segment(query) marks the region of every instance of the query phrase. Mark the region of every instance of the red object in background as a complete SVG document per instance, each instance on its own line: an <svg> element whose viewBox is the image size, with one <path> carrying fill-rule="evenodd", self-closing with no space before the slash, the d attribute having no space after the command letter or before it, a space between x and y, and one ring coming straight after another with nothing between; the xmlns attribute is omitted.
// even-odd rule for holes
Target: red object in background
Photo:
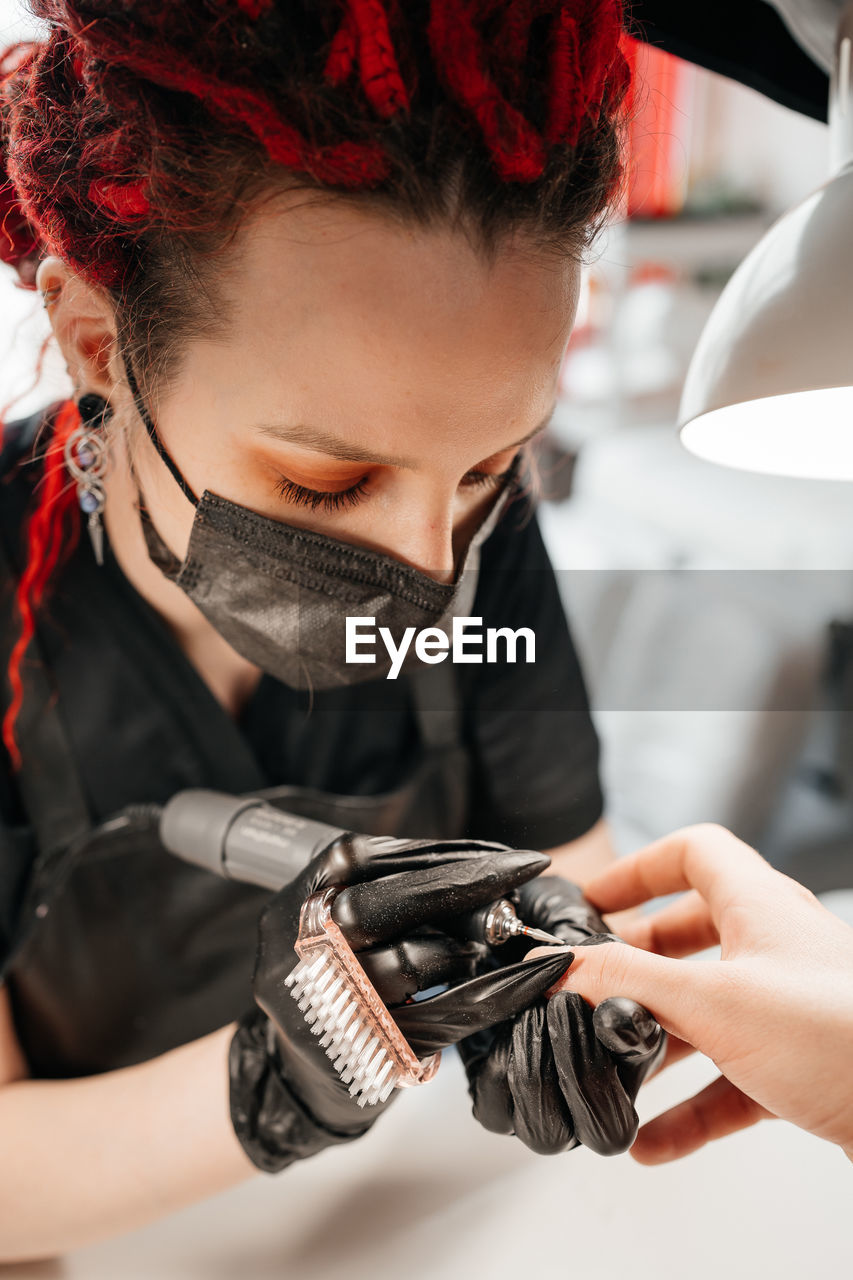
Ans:
<svg viewBox="0 0 853 1280"><path fill-rule="evenodd" d="M690 108L696 71L692 65L649 45L624 37L621 46L632 74L632 83L627 102L630 121L627 164L627 217L662 218L676 216L683 209L688 177L691 130Z"/></svg>

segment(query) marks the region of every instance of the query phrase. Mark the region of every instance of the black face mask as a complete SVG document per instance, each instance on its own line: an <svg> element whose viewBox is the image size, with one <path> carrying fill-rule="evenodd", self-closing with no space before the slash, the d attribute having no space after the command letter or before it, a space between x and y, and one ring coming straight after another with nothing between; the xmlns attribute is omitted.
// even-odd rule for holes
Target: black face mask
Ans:
<svg viewBox="0 0 853 1280"><path fill-rule="evenodd" d="M238 654L291 687L324 689L382 678L392 669L392 659L380 644L375 647L376 663L346 662L346 618L373 618L376 631L385 626L398 647L408 628L438 627L447 634L455 617L470 616L477 585L481 545L494 528L516 486L517 462L470 542L454 583L443 584L387 555L268 518L205 490L199 500L165 449L144 404L128 360L124 360L127 377L139 413L156 450L196 512L186 556L182 563L168 550L144 510L141 519L149 555L166 577L178 585ZM400 671L422 666L410 643Z"/></svg>

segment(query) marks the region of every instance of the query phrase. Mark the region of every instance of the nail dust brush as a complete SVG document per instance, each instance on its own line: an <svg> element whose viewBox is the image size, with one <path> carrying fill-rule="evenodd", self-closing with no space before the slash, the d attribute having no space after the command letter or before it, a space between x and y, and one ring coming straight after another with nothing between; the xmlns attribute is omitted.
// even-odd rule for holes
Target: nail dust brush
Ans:
<svg viewBox="0 0 853 1280"><path fill-rule="evenodd" d="M333 887L308 898L302 907L299 932L295 949L301 960L285 980L305 1019L360 1107L385 1101L395 1087L406 1087L426 1082L434 1076L440 1062L440 1052L421 1062L414 1054L333 918L330 910L338 891Z"/></svg>
<svg viewBox="0 0 853 1280"><path fill-rule="evenodd" d="M385 1101L394 1088L408 1087L431 1080L439 1067L440 1052L421 1062L414 1054L333 918L330 910L338 890L332 888L311 896L303 905L295 949L301 960L285 981L312 1031L317 1036L344 1084L361 1107ZM522 935L536 941L564 946L563 939L523 924L508 899L502 899L465 917L464 936L496 946Z"/></svg>

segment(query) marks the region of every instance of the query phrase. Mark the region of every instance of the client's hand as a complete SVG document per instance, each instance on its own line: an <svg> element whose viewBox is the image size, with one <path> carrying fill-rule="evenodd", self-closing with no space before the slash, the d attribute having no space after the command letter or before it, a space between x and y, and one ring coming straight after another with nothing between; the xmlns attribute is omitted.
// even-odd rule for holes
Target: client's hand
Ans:
<svg viewBox="0 0 853 1280"><path fill-rule="evenodd" d="M676 1159L715 1139L771 1116L782 1117L842 1147L853 1160L853 1092L849 1077L853 1054L853 930L823 907L805 887L771 868L760 855L723 828L705 825L685 828L616 863L590 881L585 889L603 911L616 911L686 890L677 900L624 926L626 945L576 948L574 963L561 985L593 1002L614 991L643 1000L672 1035L667 1063L695 1048L713 1059L722 1074L708 1087L643 1126L632 1154L644 1164ZM692 961L682 958L720 943L720 960Z"/></svg>
<svg viewBox="0 0 853 1280"><path fill-rule="evenodd" d="M550 1000L540 999L514 1018L460 1043L459 1049L465 1065L476 1118L490 1131L517 1135L530 1149L548 1155L582 1144L601 1154L615 1154L628 1149L637 1134L638 1120L633 1104L643 1079L662 1061L666 1037L653 1017L631 999L604 999L594 1010L575 992L559 992ZM521 887L514 895L522 920L564 939L576 949L615 939L594 907L575 884L559 877L541 876ZM498 954L501 962L513 961L527 944L509 944Z"/></svg>

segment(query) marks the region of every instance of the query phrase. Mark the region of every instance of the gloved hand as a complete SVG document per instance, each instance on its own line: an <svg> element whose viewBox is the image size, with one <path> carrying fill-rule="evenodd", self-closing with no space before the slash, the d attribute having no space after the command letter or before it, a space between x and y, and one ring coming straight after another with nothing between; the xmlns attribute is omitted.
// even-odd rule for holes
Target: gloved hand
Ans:
<svg viewBox="0 0 853 1280"><path fill-rule="evenodd" d="M325 1147L361 1136L389 1102L360 1108L340 1079L283 981L298 962L294 949L302 904L310 895L331 886L346 886L333 901L333 916L415 1052L421 1059L471 1033L513 1016L554 983L569 964L569 953L521 962L473 977L488 948L481 944L460 942L440 931L442 922L487 904L535 876L550 864L546 855L478 841L392 840L348 833L315 857L300 876L273 895L262 913L252 986L256 1007L241 1020L230 1049L231 1116L235 1131L248 1155L259 1168L272 1173ZM406 1003L416 991L464 980L428 1000Z"/></svg>
<svg viewBox="0 0 853 1280"><path fill-rule="evenodd" d="M655 1019L635 1001L621 998L604 999L594 1010L575 992L559 992L549 999L540 998L513 1019L461 1042L459 1048L466 1069L475 1117L490 1131L517 1135L529 1148L543 1154L554 1154L582 1144L605 1156L627 1150L637 1134L638 1119L633 1105L642 1082L663 1058L667 1037ZM615 938L578 886L560 877L542 876L522 886L513 896L522 921L550 932L572 945L592 945ZM516 939L496 956L515 962L531 945Z"/></svg>

